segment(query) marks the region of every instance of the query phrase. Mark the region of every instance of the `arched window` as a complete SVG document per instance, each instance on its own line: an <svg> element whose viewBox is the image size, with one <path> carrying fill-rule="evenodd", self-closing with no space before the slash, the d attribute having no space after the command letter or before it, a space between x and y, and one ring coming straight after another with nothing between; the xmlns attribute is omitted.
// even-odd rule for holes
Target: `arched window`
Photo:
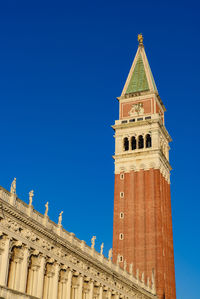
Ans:
<svg viewBox="0 0 200 299"><path fill-rule="evenodd" d="M127 137L125 137L124 140L124 151L128 151L129 149L129 141Z"/></svg>
<svg viewBox="0 0 200 299"><path fill-rule="evenodd" d="M138 138L138 148L140 149L144 148L144 139L142 135L141 134Z"/></svg>
<svg viewBox="0 0 200 299"><path fill-rule="evenodd" d="M146 148L150 148L152 145L151 136L152 135L148 134L146 136Z"/></svg>
<svg viewBox="0 0 200 299"><path fill-rule="evenodd" d="M131 139L131 149L134 150L136 149L136 138L133 136Z"/></svg>

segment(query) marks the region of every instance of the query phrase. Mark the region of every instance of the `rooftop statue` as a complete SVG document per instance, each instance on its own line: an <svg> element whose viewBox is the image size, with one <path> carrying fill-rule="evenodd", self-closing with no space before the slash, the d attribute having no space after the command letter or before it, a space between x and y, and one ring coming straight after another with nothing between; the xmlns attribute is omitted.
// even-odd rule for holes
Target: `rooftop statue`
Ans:
<svg viewBox="0 0 200 299"><path fill-rule="evenodd" d="M59 215L58 221L58 225L61 225L62 221L62 217L63 211L61 211Z"/></svg>
<svg viewBox="0 0 200 299"><path fill-rule="evenodd" d="M48 214L49 204L48 201L45 205L46 211L45 209L45 214L43 215L47 216Z"/></svg>
<svg viewBox="0 0 200 299"><path fill-rule="evenodd" d="M16 179L15 177L11 184L10 193L12 194L16 194Z"/></svg>
<svg viewBox="0 0 200 299"><path fill-rule="evenodd" d="M96 236L93 236L91 240L91 244L92 242L91 247L93 250L95 245Z"/></svg>
<svg viewBox="0 0 200 299"><path fill-rule="evenodd" d="M101 247L100 254L103 255L104 242L103 244L102 242Z"/></svg>
<svg viewBox="0 0 200 299"><path fill-rule="evenodd" d="M112 258L112 247L109 251L108 255L108 259L111 260Z"/></svg>
<svg viewBox="0 0 200 299"><path fill-rule="evenodd" d="M32 189L29 193L29 206L33 205L32 204L34 193L34 192Z"/></svg>

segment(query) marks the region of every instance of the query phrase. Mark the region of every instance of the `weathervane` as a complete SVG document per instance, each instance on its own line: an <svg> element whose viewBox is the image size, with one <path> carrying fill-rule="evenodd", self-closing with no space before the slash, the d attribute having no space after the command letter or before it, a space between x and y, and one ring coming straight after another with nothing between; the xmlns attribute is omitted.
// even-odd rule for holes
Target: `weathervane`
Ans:
<svg viewBox="0 0 200 299"><path fill-rule="evenodd" d="M140 34L138 34L138 39L139 45L142 45L143 47L143 36L140 32Z"/></svg>

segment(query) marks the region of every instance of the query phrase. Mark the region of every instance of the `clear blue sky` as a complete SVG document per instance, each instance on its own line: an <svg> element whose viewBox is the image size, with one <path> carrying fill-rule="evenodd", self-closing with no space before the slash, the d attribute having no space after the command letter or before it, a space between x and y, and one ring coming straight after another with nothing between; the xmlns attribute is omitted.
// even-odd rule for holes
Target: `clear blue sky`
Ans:
<svg viewBox="0 0 200 299"><path fill-rule="evenodd" d="M166 116L166 126L172 137L170 159L173 169L171 179L174 239L177 289L177 299L199 299L200 239L199 221L200 215L199 175L200 155L199 120L200 102L199 97L200 75L199 5L197 1L103 1L11 1L0 2L0 131L1 135L0 144L0 185L8 189L13 178L17 176L17 195L28 203L28 192L33 188L35 192L34 207L44 214L44 204L49 200L49 217L56 222L59 212L63 210L63 224L66 229L73 232L88 243L93 235L97 236L96 247L99 251L100 243L104 241L106 254L112 243L112 233L114 170L112 156L114 152L114 140L111 126L118 117L118 105L115 97L119 96L137 49L137 34L143 32L146 52L160 95L167 109Z"/></svg>

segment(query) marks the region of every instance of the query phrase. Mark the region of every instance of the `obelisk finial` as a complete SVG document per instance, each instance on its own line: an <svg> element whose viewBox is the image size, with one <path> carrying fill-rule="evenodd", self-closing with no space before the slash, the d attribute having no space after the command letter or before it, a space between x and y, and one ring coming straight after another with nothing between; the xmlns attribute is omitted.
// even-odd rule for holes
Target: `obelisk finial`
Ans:
<svg viewBox="0 0 200 299"><path fill-rule="evenodd" d="M139 46L143 46L143 36L140 32L140 34L138 34L138 38Z"/></svg>

